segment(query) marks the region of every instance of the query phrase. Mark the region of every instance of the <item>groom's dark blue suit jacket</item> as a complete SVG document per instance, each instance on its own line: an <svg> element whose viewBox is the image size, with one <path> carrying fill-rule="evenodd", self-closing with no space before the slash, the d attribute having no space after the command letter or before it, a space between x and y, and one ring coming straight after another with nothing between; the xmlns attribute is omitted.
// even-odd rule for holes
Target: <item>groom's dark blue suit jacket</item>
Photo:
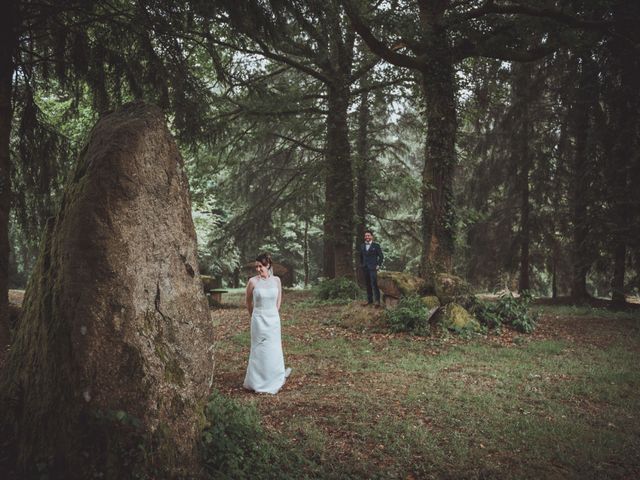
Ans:
<svg viewBox="0 0 640 480"><path fill-rule="evenodd" d="M366 244L362 243L360 250L360 263L361 267L365 267L371 270L375 270L377 266L381 266L383 261L383 253L381 248L379 244L372 242L368 251L366 248Z"/></svg>

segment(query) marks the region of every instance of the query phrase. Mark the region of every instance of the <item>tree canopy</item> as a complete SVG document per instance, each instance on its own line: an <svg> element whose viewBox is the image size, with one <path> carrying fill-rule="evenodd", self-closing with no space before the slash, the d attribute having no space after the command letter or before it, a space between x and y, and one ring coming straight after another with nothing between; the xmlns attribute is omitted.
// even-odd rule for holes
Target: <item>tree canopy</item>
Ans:
<svg viewBox="0 0 640 480"><path fill-rule="evenodd" d="M609 296L620 302L638 289L640 205L636 183L640 180L639 113L638 6L626 1L576 2L431 1L370 1L132 2L14 1L3 16L0 89L1 193L0 283L2 312L6 317L6 289L25 285L46 218L52 215L66 176L91 127L101 113L138 98L161 105L187 162L203 271L237 285L243 266L264 248L297 273L298 284L321 277L356 276L354 252L365 227L374 230L387 255L386 267L431 276L438 271L456 271L481 289L528 289L546 295Z"/></svg>

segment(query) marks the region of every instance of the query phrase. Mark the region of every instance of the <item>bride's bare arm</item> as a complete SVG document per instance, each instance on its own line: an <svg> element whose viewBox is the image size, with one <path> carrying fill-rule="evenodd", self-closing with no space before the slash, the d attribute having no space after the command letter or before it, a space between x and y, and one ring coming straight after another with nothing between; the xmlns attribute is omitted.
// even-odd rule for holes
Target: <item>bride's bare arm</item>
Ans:
<svg viewBox="0 0 640 480"><path fill-rule="evenodd" d="M252 315L253 309L253 293L254 285L253 278L250 278L247 284L245 298L247 308L250 315Z"/></svg>
<svg viewBox="0 0 640 480"><path fill-rule="evenodd" d="M277 309L280 310L281 301L282 297L282 291L281 282L279 277L275 277L276 280L278 285L278 292L277 305Z"/></svg>

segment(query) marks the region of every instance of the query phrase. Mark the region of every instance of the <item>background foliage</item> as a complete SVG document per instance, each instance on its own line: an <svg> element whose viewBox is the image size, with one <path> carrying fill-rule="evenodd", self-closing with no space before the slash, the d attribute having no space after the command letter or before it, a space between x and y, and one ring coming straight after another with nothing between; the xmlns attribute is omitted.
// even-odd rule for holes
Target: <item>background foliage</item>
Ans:
<svg viewBox="0 0 640 480"><path fill-rule="evenodd" d="M242 267L264 249L295 272L295 282L303 286L327 275L328 211L328 176L332 105L328 96L342 73L332 62L345 53L332 51L327 31L312 22L330 13L340 16L339 40L352 56L352 70L346 74L349 175L353 177L353 209L339 214L353 220L350 238L355 253L363 227L373 228L386 253L385 268L418 273L425 241L421 213L425 184L424 163L426 116L429 112L415 71L381 61L354 32L339 1L325 12L314 2L248 2L242 7L220 2L204 4L151 2L144 8L124 1L89 9L65 3L48 12L67 29L49 28L45 37L35 35L39 25L25 16L24 32L37 40L32 50L20 47L14 85L14 117L10 143L12 170L9 279L11 287L23 287L33 264L44 220L53 214L66 176L86 140L88 131L101 113L132 99L144 99L160 103L178 140L189 170L202 271L222 278L230 286L244 283ZM639 180L638 148L623 148L623 144L636 145L640 136L636 112L630 111L639 94L629 86L638 75L638 62L628 50L637 37L619 18L636 15L634 8L607 1L594 4L577 2L566 14L576 19L573 25L565 17L551 15L545 20L514 10L513 17L478 14L477 24L455 24L481 5L471 2L467 12L452 4L444 14L451 46L464 37L483 49L454 63L457 163L453 171L452 231L456 234L452 268L482 291L527 290L539 295L608 296L621 287L626 294L638 293L639 243L638 193L630 186ZM362 13L375 35L388 42L404 31L406 38L422 35L409 18L415 5L407 1L407 9ZM543 30L555 41L526 63L490 57L487 47L504 57L497 45L478 38L482 22L515 48L535 49ZM125 25L133 20L149 27L146 32L131 32ZM80 27L84 19L101 17L86 33ZM35 4L22 3L23 12L37 14ZM48 62L37 62L36 51L52 56ZM254 22L251 32L243 22Z"/></svg>

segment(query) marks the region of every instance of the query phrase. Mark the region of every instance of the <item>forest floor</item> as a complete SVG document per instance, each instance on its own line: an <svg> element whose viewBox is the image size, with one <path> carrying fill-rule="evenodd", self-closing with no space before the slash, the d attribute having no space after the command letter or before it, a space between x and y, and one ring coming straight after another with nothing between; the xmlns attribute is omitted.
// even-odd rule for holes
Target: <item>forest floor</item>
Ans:
<svg viewBox="0 0 640 480"><path fill-rule="evenodd" d="M263 427L272 435L285 440L287 446L323 465L322 477L345 478L640 478L640 369L640 308L619 312L587 306L541 305L534 307L542 314L536 331L528 336L504 328L501 333L462 339L455 336L427 337L382 333L379 313L354 303L349 305L316 302L309 292L285 292L281 315L285 361L294 371L278 396L252 394L242 389L250 342L249 321L240 291L225 297L225 308L211 310L216 327L216 364L214 385L222 394L258 410ZM359 324L353 321L353 311L364 311L365 321Z"/></svg>
<svg viewBox="0 0 640 480"><path fill-rule="evenodd" d="M509 329L465 339L452 335L424 337L386 333L381 311L365 308L358 301L350 304L318 302L310 292L285 291L281 314L285 361L294 371L281 392L274 396L249 393L242 388L250 344L249 320L241 289L225 294L223 307L210 310L216 329L214 389L239 406L257 412L261 430L283 454L305 459L291 463L287 478L381 479L464 478L640 478L640 305L632 305L625 311L544 301L534 307L541 315L537 329L529 336ZM21 291L10 294L13 305L21 303ZM263 477L279 478L279 472L270 472Z"/></svg>

